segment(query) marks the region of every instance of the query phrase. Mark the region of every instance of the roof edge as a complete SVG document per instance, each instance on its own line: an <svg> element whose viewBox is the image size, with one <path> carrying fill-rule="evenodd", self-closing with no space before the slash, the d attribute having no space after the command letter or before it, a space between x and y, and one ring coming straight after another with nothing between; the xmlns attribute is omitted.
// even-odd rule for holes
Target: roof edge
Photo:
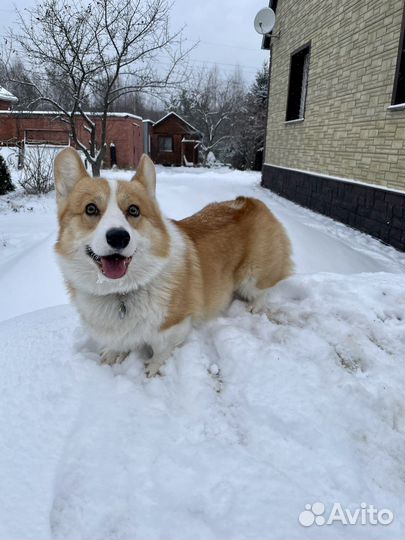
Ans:
<svg viewBox="0 0 405 540"><path fill-rule="evenodd" d="M173 115L175 116L190 127L194 132L202 134L201 131L196 128L174 111L170 111L164 116L160 119L154 123L154 126L158 125L168 117L171 115Z"/></svg>
<svg viewBox="0 0 405 540"><path fill-rule="evenodd" d="M8 111L0 110L0 114L9 114L16 115L20 114L25 115L52 115L59 116L63 114L59 111L42 111L18 110ZM127 117L142 120L142 117L130 113L114 112L108 112L106 116L119 117ZM100 116L104 113L98 112L90 112L88 111L83 113L89 116ZM80 115L80 113L78 112L75 114Z"/></svg>
<svg viewBox="0 0 405 540"><path fill-rule="evenodd" d="M17 97L12 94L11 92L7 91L4 87L0 86L0 100L2 101L13 102L17 102L19 101Z"/></svg>

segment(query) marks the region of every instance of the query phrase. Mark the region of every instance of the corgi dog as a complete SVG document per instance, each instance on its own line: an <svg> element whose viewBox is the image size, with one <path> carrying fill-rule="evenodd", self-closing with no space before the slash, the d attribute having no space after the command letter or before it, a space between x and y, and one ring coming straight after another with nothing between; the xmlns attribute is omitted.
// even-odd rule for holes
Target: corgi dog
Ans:
<svg viewBox="0 0 405 540"><path fill-rule="evenodd" d="M132 181L123 181L89 177L78 153L73 148L66 148L55 157L54 172L59 224L59 233L55 248L68 290L86 328L100 346L102 361L110 364L121 361L132 351L146 346L153 353L145 363L148 377L157 374L174 349L184 342L193 325L217 316L227 308L236 294L247 302L252 313L264 309L267 291L292 272L290 241L282 225L262 202L253 198L239 197L231 201L210 204L194 215L179 221L167 219L162 214L155 196L156 180L155 166L147 155L143 155Z"/></svg>

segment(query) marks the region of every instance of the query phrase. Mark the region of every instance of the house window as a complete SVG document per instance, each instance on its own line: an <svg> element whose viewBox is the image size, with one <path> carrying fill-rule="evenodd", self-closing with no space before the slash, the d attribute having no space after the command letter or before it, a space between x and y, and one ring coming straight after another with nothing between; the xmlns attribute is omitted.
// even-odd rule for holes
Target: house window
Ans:
<svg viewBox="0 0 405 540"><path fill-rule="evenodd" d="M393 96L392 100L392 104L395 105L405 103L405 40L404 36L405 32L405 6L404 8L402 24L400 39L399 50L396 71L395 75Z"/></svg>
<svg viewBox="0 0 405 540"><path fill-rule="evenodd" d="M159 136L158 143L159 148L159 152L173 152L173 137L171 136Z"/></svg>
<svg viewBox="0 0 405 540"><path fill-rule="evenodd" d="M296 120L304 118L307 90L309 69L310 51L310 45L306 45L291 55L288 95L286 121Z"/></svg>

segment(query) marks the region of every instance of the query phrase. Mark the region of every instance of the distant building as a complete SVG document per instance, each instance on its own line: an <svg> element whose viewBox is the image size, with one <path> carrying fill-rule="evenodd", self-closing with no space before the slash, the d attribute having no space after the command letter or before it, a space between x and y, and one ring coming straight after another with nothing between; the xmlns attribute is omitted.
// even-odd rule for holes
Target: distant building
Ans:
<svg viewBox="0 0 405 540"><path fill-rule="evenodd" d="M12 108L12 104L18 102L18 98L10 93L6 89L1 86L0 87L0 110L9 110Z"/></svg>
<svg viewBox="0 0 405 540"><path fill-rule="evenodd" d="M201 142L201 133L175 113L171 112L155 123L151 121L129 113L110 112L107 118L107 152L102 166L135 169L143 152L151 156L155 163L176 166L193 166L199 163L199 146ZM18 99L0 86L0 146L15 146L20 148L20 163L22 163L25 145L45 144L65 146L74 144L71 134L70 125L63 120L57 111L27 111L11 110L12 106ZM79 140L85 142L89 136L82 118L77 114L76 127ZM89 112L87 115L97 124L101 124L101 113Z"/></svg>
<svg viewBox="0 0 405 540"><path fill-rule="evenodd" d="M177 114L173 112L171 112L150 126L150 154L153 161L157 164L179 166L192 166L197 164L199 160L199 148L202 136L200 132Z"/></svg>
<svg viewBox="0 0 405 540"><path fill-rule="evenodd" d="M404 39L405 13L404 0L386 0L382 2L371 0L356 1L308 0L301 2L294 0L274 0L269 4L276 12L276 24L271 34L263 39L263 47L271 50L268 118L262 184L289 199L368 233L402 250L405 244L405 47Z"/></svg>
<svg viewBox="0 0 405 540"><path fill-rule="evenodd" d="M0 145L15 146L22 148L27 144L74 145L71 135L69 124L62 120L56 111L8 111L0 110ZM104 167L109 167L115 165L119 167L132 169L136 168L143 151L143 126L141 117L125 113L108 113L107 124L107 151L104 161ZM80 141L86 141L90 135L85 129L83 119L78 116L76 126ZM97 113L87 113L96 124L101 123L101 115Z"/></svg>

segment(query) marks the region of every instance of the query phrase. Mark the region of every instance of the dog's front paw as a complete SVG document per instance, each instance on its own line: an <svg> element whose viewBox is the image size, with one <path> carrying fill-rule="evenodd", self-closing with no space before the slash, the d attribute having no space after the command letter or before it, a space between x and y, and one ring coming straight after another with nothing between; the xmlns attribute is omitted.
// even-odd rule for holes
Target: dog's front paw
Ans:
<svg viewBox="0 0 405 540"><path fill-rule="evenodd" d="M159 374L160 374L159 371L162 366L162 364L155 362L150 362L145 368L145 372L147 377L150 378L154 377Z"/></svg>
<svg viewBox="0 0 405 540"><path fill-rule="evenodd" d="M164 364L163 360L152 357L145 364L145 372L147 377L150 378L154 377L157 375L161 375L160 370Z"/></svg>
<svg viewBox="0 0 405 540"><path fill-rule="evenodd" d="M103 364L110 365L122 363L128 355L129 353L125 353L107 350L101 353L101 363Z"/></svg>

